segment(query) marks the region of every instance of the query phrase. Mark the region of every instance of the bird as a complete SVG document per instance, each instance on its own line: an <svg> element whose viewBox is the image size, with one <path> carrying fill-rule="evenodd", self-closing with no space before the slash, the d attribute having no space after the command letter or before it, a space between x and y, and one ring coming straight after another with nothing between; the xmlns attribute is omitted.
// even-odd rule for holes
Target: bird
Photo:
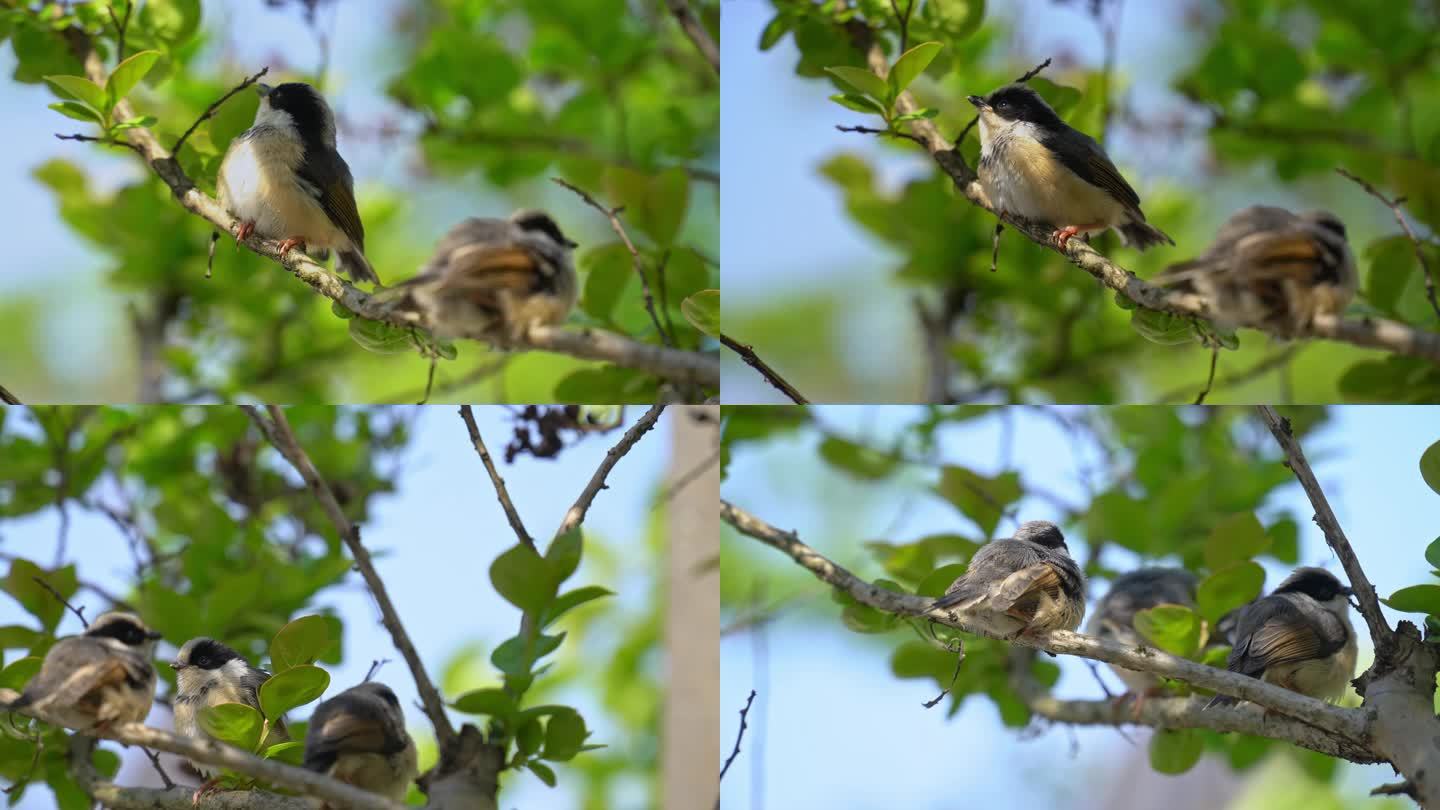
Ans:
<svg viewBox="0 0 1440 810"><path fill-rule="evenodd" d="M1013 538L993 540L975 553L964 573L953 582L942 597L935 600L930 609L954 609L970 615L999 634L1012 639L1026 633L1057 629L1073 630L1079 626L1085 611L1083 574L1070 556L1062 533L1055 524L1045 521L1028 521L1019 526Z"/></svg>
<svg viewBox="0 0 1440 810"><path fill-rule="evenodd" d="M322 95L309 84L294 82L275 85L255 84L261 98L253 126L231 140L220 166L217 182L219 202L239 221L234 235L243 241L254 232L267 239L281 240L281 254L297 246L326 254L331 248L338 253L337 269L357 280L378 284L380 279L364 255L364 229L356 206L350 169L336 148L334 115Z"/></svg>
<svg viewBox="0 0 1440 810"><path fill-rule="evenodd" d="M1140 207L1140 198L1094 139L1066 124L1037 91L1019 82L1001 87L987 96L970 95L967 100L978 109L981 152L976 172L994 210L1044 223L1056 228L1051 238L1063 249L1071 237L1117 229L1124 243L1142 250L1161 243L1175 244L1169 236L1148 223Z"/></svg>
<svg viewBox="0 0 1440 810"><path fill-rule="evenodd" d="M577 280L570 253L577 244L565 236L548 212L524 208L505 219L471 217L459 223L441 239L433 256L416 276L387 291L408 299L409 305L424 313L435 334L443 338L470 337L505 344L518 342L532 326L563 323L577 301Z"/></svg>
<svg viewBox="0 0 1440 810"><path fill-rule="evenodd" d="M405 728L404 716L398 699L389 687L380 682L365 682L344 691L319 705L310 720L306 738L303 764L305 768L331 777L359 788L401 801L418 774L416 745Z"/></svg>
<svg viewBox="0 0 1440 810"><path fill-rule="evenodd" d="M1315 566L1296 568L1275 591L1243 608L1237 617L1231 637L1232 647L1226 669L1260 679L1321 700L1337 700L1354 675L1358 643L1348 615L1350 589L1331 573ZM1239 698L1218 693L1204 708L1234 704Z"/></svg>
<svg viewBox="0 0 1440 810"><path fill-rule="evenodd" d="M81 635L61 639L46 653L39 671L17 698L6 707L13 711L36 710L63 726L81 731L106 730L116 725L142 722L149 713L155 693L156 673L151 661L155 645L161 634L151 631L135 613L106 612L95 619Z"/></svg>
<svg viewBox="0 0 1440 810"><path fill-rule="evenodd" d="M201 637L186 641L169 665L176 673L177 688L173 701L174 728L178 735L205 740L213 739L200 726L198 718L201 710L224 703L240 703L261 711L259 688L272 676L269 672L253 666L234 649L212 638ZM190 759L190 763L206 781L196 793L197 798L213 788L222 768ZM283 718L275 718L264 739L261 750L290 739Z"/></svg>
<svg viewBox="0 0 1440 810"><path fill-rule="evenodd" d="M1100 638L1130 646L1143 646L1147 643L1134 626L1134 618L1139 611L1165 604L1174 604L1193 608L1196 604L1197 577L1183 568L1148 567L1129 572L1116 578L1105 596L1100 599L1086 628L1087 632ZM1132 694L1142 695L1155 689L1161 680L1154 675L1124 668L1111 664L1111 668Z"/></svg>
<svg viewBox="0 0 1440 810"><path fill-rule="evenodd" d="M1252 326L1286 337L1294 337L1309 327L1316 315L1342 313L1355 295L1359 277L1343 223L1335 214L1319 209L1298 214L1275 206L1254 205L1237 211L1221 226L1212 245L1197 258L1169 266L1153 280L1164 286L1201 295L1210 300L1213 321L1225 327Z"/></svg>

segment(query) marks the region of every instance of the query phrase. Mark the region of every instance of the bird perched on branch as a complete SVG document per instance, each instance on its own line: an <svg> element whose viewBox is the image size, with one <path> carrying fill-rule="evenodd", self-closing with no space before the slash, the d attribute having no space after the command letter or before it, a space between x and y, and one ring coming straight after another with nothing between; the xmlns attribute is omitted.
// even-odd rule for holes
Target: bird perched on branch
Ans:
<svg viewBox="0 0 1440 810"><path fill-rule="evenodd" d="M1229 670L1265 680L1296 692L1324 700L1338 699L1354 675L1358 643L1348 616L1350 589L1329 572L1315 567L1297 568L1275 591L1243 608L1237 616L1231 637L1232 649L1226 666ZM1205 707L1229 705L1239 701L1233 696L1217 694Z"/></svg>
<svg viewBox="0 0 1440 810"><path fill-rule="evenodd" d="M1028 521L1018 528L1013 538L994 540L980 549L971 560L966 570L930 608L935 609L954 609L1003 636L1015 637L1023 633L1057 629L1073 630L1078 627L1085 612L1084 579L1079 567L1070 556L1062 533L1055 524L1044 521Z"/></svg>
<svg viewBox="0 0 1440 810"><path fill-rule="evenodd" d="M365 790L402 801L418 773L416 746L405 728L405 720L398 699L390 688L379 682L365 682L319 704L309 723L304 754L304 767Z"/></svg>
<svg viewBox="0 0 1440 810"><path fill-rule="evenodd" d="M1043 222L1057 229L1051 237L1062 249L1071 237L1117 229L1124 243L1142 250L1161 243L1175 244L1171 238L1145 221L1139 198L1095 140L1067 125L1036 91L1018 82L999 88L986 97L972 95L967 98L979 111L981 153L976 173L994 209L1029 220Z"/></svg>
<svg viewBox="0 0 1440 810"><path fill-rule="evenodd" d="M1110 589L1100 601L1086 629L1092 635L1132 647L1145 646L1149 644L1134 627L1134 620L1138 612L1165 604L1174 604L1193 608L1196 604L1197 577L1186 569L1153 567L1134 570L1115 579ZM1140 672L1111 664L1111 668L1132 694L1140 698L1156 690L1162 680L1151 673Z"/></svg>
<svg viewBox="0 0 1440 810"><path fill-rule="evenodd" d="M436 334L442 337L469 337L505 344L517 342L531 326L563 323L576 302L577 282L570 251L577 245L566 237L549 214L536 210L518 210L507 219L471 218L460 223L442 238L434 254L417 276L391 288L405 302L424 313Z"/></svg>
<svg viewBox="0 0 1440 810"><path fill-rule="evenodd" d="M1212 304L1213 320L1226 327L1252 326L1289 338L1303 332L1318 314L1341 314L1355 295L1358 279L1354 258L1349 248L1344 224L1333 213L1316 210L1297 215L1282 208L1256 205L1239 210L1221 226L1212 245L1196 259L1172 265L1154 278L1156 283L1205 296Z"/></svg>
<svg viewBox="0 0 1440 810"><path fill-rule="evenodd" d="M177 734L198 739L213 739L200 726L199 715L204 709L224 703L240 703L261 711L259 688L271 677L271 673L251 665L237 651L214 639L201 637L186 642L169 666L176 672L177 691L173 703L174 727ZM213 788L221 768L190 759L191 764L206 782L196 793L197 799ZM277 719L267 732L261 749L290 740L283 719Z"/></svg>
<svg viewBox="0 0 1440 810"><path fill-rule="evenodd" d="M281 240L281 253L297 246L313 251L338 251L337 269L357 280L379 284L379 278L364 255L364 229L355 203L351 171L336 149L334 114L316 88L299 82L276 85L255 84L261 98L253 126L232 140L221 163L217 184L219 201L239 222L236 238L246 239L254 232L265 238Z"/></svg>
<svg viewBox="0 0 1440 810"><path fill-rule="evenodd" d="M67 727L79 730L106 729L114 725L143 721L151 708L156 684L156 674L151 662L155 644L161 634L151 631L134 613L110 612L100 615L81 635L60 639L46 654L39 671L22 692L7 708L18 711L31 708L45 713Z"/></svg>

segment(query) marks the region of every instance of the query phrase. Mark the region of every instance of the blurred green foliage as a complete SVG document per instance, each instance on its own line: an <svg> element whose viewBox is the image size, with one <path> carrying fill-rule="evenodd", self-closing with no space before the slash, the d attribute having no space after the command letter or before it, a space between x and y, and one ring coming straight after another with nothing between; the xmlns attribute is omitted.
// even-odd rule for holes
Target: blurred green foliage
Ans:
<svg viewBox="0 0 1440 810"><path fill-rule="evenodd" d="M1240 408L1143 406L1045 410L1068 435L1069 452L1081 467L1088 503L1071 502L1039 485L1007 462L991 475L943 460L936 448L964 427L1008 422L1007 408L959 406L908 409L897 423L851 435L827 423L826 411L795 407L726 406L722 410L723 471L738 456L763 451L773 467L795 458L785 475L816 491L800 470L816 464L884 494L868 508L909 508L910 499L936 499L954 509L956 531L944 534L868 537L854 559L836 559L865 580L898 592L938 597L962 572L975 552L993 536L1007 536L1026 515L1019 504L1044 503L1056 509L1072 555L1086 569L1092 604L1118 574L1115 548L1135 554L1142 564L1179 565L1195 573L1201 582L1198 608L1168 606L1139 614L1136 629L1175 654L1222 667L1228 646L1206 645L1222 613L1261 594L1265 576L1258 559L1290 567L1300 564L1299 516L1275 505L1274 494L1294 480L1270 434L1252 411ZM1042 657L1018 657L1007 643L876 610L830 588L830 603L811 605L812 613L869 637L877 655L887 655L893 675L951 689L946 710L952 717L966 700L992 701L1005 725L1018 729L1031 724L1032 714L1016 688L1017 666L1043 688L1055 684L1060 668ZM722 606L728 622L758 622L826 586L764 545L728 530L721 549ZM1164 774L1187 771L1208 750L1240 769L1253 767L1270 751L1284 750L1315 778L1330 780L1337 761L1268 740L1198 730L1153 735L1149 761ZM1387 602L1396 609L1426 613L1432 631L1440 628L1440 587L1428 582L1396 592ZM1281 408L1301 442L1327 423L1330 413L1321 407ZM956 676L956 655L937 643L963 636L965 656ZM842 536L853 523L853 513L836 504L835 527ZM823 554L834 555L838 540L801 535ZM1440 539L1425 548L1423 561L1440 569ZM793 525L784 513L756 515L782 528ZM1189 686L1171 681L1169 689L1189 695ZM765 582L769 598L755 600Z"/></svg>
<svg viewBox="0 0 1440 810"><path fill-rule="evenodd" d="M559 175L594 193L608 206L623 206L663 323L680 349L715 349L717 344L683 317L682 304L690 295L718 288L718 79L680 31L663 4L638 0L436 0L398 6L381 22L389 109L363 120L339 106L341 152L353 155L355 141L376 140L387 150L409 148L418 155L406 182L357 180L370 260L389 284L411 276L430 253L429 237L467 216L506 216L490 200L498 193L533 206L539 197L582 244L576 255L582 293L572 324L603 326L651 344L662 340L646 313L631 258L600 214L545 180ZM71 159L54 159L34 168L34 177L52 192L65 223L104 259L104 304L125 310L106 345L47 345L43 315L8 320L14 351L0 367L8 386L26 401L230 401L242 396L271 401L417 401L424 391L433 347L418 339L401 339L398 353L368 353L326 302L275 264L222 241L213 278L203 278L210 225L183 210L153 173L137 171L117 188L101 187ZM49 140L52 130L123 138L127 127L145 126L170 145L213 102L259 65L223 65L220 76L207 67L235 34L202 15L199 0L92 0L36 3L0 10L0 44L10 42L18 62L13 81L37 84L49 76L58 111L49 130L26 135ZM655 381L643 373L547 353L507 355L465 340L456 359L441 351L435 399L616 402L653 400ZM258 99L241 91L196 130L177 159L193 181L209 195L225 147L252 122ZM116 70L113 91L128 97L139 116L130 122L110 121L106 90L90 83L66 42L67 32L83 31L95 42L108 68L116 62L117 22L126 20L127 69ZM81 381L54 373L47 358L62 351L96 358L110 373ZM273 63L267 81L304 80L326 89L323 61L317 72ZM711 29L718 25L718 2L692 3ZM130 161L135 155L114 146L70 144ZM445 212L423 211L417 197L445 195ZM307 3L290 4L324 37Z"/></svg>
<svg viewBox="0 0 1440 810"><path fill-rule="evenodd" d="M1129 107L1124 89L1137 69L1120 62L1112 76L1063 52L1031 83L1069 124L1101 140L1120 129L1126 150L1111 155L1144 195L1147 217L1175 237L1179 247L1139 253L1121 248L1113 233L1096 239L1097 248L1144 278L1203 251L1220 221L1250 200L1290 196L1292 208L1331 208L1346 218L1361 273L1361 294L1350 316L1376 313L1433 331L1436 323L1413 250L1379 202L1332 172L1340 165L1398 196L1424 236L1440 233L1440 10L1432 3L1374 4L1357 0L1231 0L1174 14L1160 23L1187 32L1192 59L1182 56L1165 103ZM1104 403L1192 401L1205 382L1211 356L1187 323L1159 324L1117 306L1114 295L1057 255L1011 233L1001 240L998 272L990 272L994 217L962 199L932 161L904 182L881 181L872 159L878 147L924 156L912 141L856 134L856 149L829 156L818 170L834 187L855 227L900 254L885 305L889 322L917 320L900 302L916 294L952 323L950 397L965 400ZM865 348L842 339L855 292L822 292L776 299L727 312L727 325L813 399L836 401L915 401L923 398L924 351L921 336L901 339L915 359L874 372L874 365L845 358ZM1287 345L1244 329L1236 351L1222 351L1213 402L1428 402L1440 397L1440 371L1428 363L1321 341ZM980 0L916 0L905 31L910 48L933 41L943 48L909 89L946 137L954 139L974 116L964 97L1008 83L1049 55L1016 53L1012 29L1033 23ZM883 0L770 0L775 14L760 36L759 50L786 47L798 76L818 81L814 92L857 95L857 88L832 71L867 70L862 46L874 38L893 65L899 56L904 4ZM1074 35L1098 46L1119 2L1070 3L1084 17ZM815 124L883 126L879 112L841 94L831 120ZM1138 175L1129 156L1148 152L1172 155L1163 185ZM972 127L957 148L972 168L978 156L978 135ZM1440 241L1431 238L1423 248L1433 270L1440 267ZM796 320L823 327L795 331ZM880 296L864 292L868 308ZM1047 13L1032 2L1028 14Z"/></svg>
<svg viewBox="0 0 1440 810"><path fill-rule="evenodd" d="M292 717L287 724L295 744L264 746L266 728L283 714L352 684L332 684L324 666L347 660L340 616L310 612L329 589L344 585L354 565L328 518L299 478L238 409L197 405L139 408L0 408L0 525L46 517L66 528L75 514L97 515L114 525L117 537L70 536L63 527L54 551L0 544L0 558L9 564L0 586L34 621L0 627L0 687L20 689L34 674L67 615L61 603L34 579L37 575L93 618L114 601L134 610L174 648L199 635L220 639L275 675L260 691L261 710L228 708L207 719L217 736L249 750L295 762L301 756L306 725ZM517 635L488 649L477 643L457 651L447 663L425 662L443 697L458 712L485 718L487 739L506 748L503 784L532 774L546 783L575 780L588 808L610 807L619 785L632 797L637 786L658 807L658 744L662 672L659 664L661 583L623 608L598 584L567 585L584 555L601 581L618 584L635 565L653 571L663 558L665 529L657 509L636 557L620 560L601 539L573 530L545 546L543 555L518 545L499 553L490 571L490 586L520 610ZM329 483L348 518L365 524L379 496L399 494L416 409L291 407L285 412L300 444ZM45 781L65 810L89 807L67 771L64 731L16 715L0 729L0 776L9 784ZM124 592L97 590L74 561L106 541L128 546L134 567ZM571 705L577 691L599 695L606 737L597 745L590 722ZM423 715L409 710L409 724L421 753L422 770L436 762L435 740ZM157 665L162 697L176 688L174 671ZM103 773L113 774L119 761L109 752L96 754ZM403 668L380 675L382 680L410 678ZM246 787L254 782L234 777L228 784ZM9 794L18 802L24 784ZM411 803L425 803L416 788Z"/></svg>

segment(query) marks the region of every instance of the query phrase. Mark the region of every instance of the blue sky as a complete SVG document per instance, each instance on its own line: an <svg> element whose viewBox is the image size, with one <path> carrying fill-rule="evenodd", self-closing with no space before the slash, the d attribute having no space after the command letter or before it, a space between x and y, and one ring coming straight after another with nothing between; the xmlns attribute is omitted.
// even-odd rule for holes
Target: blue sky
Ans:
<svg viewBox="0 0 1440 810"><path fill-rule="evenodd" d="M465 645L479 643L487 651L517 631L519 612L496 595L488 580L489 564L516 541L454 406L428 406L417 423L395 495L377 498L372 522L364 527L365 543L376 557L376 567L433 681L438 680L440 667ZM601 539L616 556L642 555L650 499L669 464L669 414L616 465L586 518L586 533ZM429 733L409 672L378 619L378 611L358 575L351 574L342 585L322 592L315 608L332 607L345 621L347 661L331 670L333 690L362 681L374 658L391 658L378 677L393 686L406 710L412 731ZM619 433L592 438L565 452L559 461L537 461L527 456L500 468L510 494L531 535L549 538ZM106 520L77 511L72 517L71 548L82 578L125 594L131 563L127 544ZM52 513L3 524L0 549L51 562L59 523ZM561 787L551 790L529 775L506 775L504 806L570 808L578 801L566 784L566 765L557 766ZM572 583L602 584L617 592L617 606L631 613L649 609L643 598L652 585L653 571L632 565L616 582L597 583L591 563L583 562ZM477 423L492 452L502 449L512 430L504 408L477 406ZM578 691L562 695L586 716L600 741L614 728L605 723L594 694ZM34 624L12 599L0 594L0 624ZM121 783L132 783L154 775L143 758L128 766ZM29 810L51 807L46 789L34 788L19 807ZM79 622L67 615L61 633L79 632ZM168 728L162 710L152 714L151 724ZM625 414L627 427L644 412L630 407ZM574 655L573 645L563 645L558 656ZM173 645L161 646L161 657L173 655ZM635 806L617 798L617 807Z"/></svg>
<svg viewBox="0 0 1440 810"><path fill-rule="evenodd" d="M959 806L1105 808L1117 786L1168 801L1232 779L1227 768L1208 768L1179 779L1155 775L1145 766L1145 730L1131 730L1136 748L1111 729L1052 729L1030 739L1002 727L992 702L972 697L952 720L919 705L935 693L932 683L892 677L886 645L843 629L822 585L809 577L795 579L789 560L739 535L727 534L726 544L754 544L747 559L774 573L775 595L795 589L799 597L766 632L761 660L753 633L734 633L722 638L722 749L729 753L738 727L738 711L757 682L763 691L741 754L721 788L727 807L953 808ZM1322 433L1305 441L1307 455L1368 575L1382 596L1425 579L1424 547L1440 533L1440 497L1425 486L1418 472L1419 455L1440 436L1440 411L1432 407L1346 407ZM859 543L881 537L900 541L957 528L953 507L903 485L856 483L819 463L811 439L737 448L721 491L724 497L776 525L797 531L804 541L864 577L881 575ZM1024 480L1084 504L1066 436L1048 419L1015 409L1013 456ZM1003 430L998 420L988 419L942 432L940 461L968 466L984 474L998 473ZM885 436L893 425L915 420L917 409L853 406L818 409L824 423L849 435ZM1280 489L1269 508L1290 508L1300 517L1301 562L1341 570L1316 527L1306 519L1313 513L1298 484ZM1090 700L1102 696L1089 670L1078 659L1062 656L1058 696ZM1393 776L1387 768L1349 766L1340 783L1355 798ZM1022 503L1023 518L1056 518L1054 506L1034 499ZM1361 632L1361 666L1372 656L1361 618L1351 613ZM764 750L763 790L759 797L753 753ZM1106 561L1122 568L1135 563L1132 555L1107 552ZM1268 565L1267 587L1273 588L1285 572L1282 566ZM1113 692L1121 686L1106 672Z"/></svg>

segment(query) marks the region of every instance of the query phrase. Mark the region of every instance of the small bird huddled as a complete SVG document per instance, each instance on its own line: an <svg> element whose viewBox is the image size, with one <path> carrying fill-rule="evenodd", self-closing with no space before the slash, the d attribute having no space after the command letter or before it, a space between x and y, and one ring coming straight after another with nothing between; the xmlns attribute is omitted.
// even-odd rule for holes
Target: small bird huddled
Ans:
<svg viewBox="0 0 1440 810"><path fill-rule="evenodd" d="M74 730L103 732L117 725L143 722L153 703L157 679L151 660L160 634L149 629L137 615L121 612L101 614L81 635L60 639L46 654L38 672L7 708L13 711L31 710ZM384 684L366 681L320 703L311 719L305 740L304 767L353 786L399 800L418 775L416 745L406 730L403 711L394 693ZM185 642L170 665L176 672L177 687L173 702L175 731L179 736L211 740L197 719L202 710L225 703L239 703L260 710L259 690L271 673L250 665L240 653L217 640L202 637ZM195 802L215 787L219 773L213 765L190 760L206 782L195 793ZM273 724L263 745L269 746L290 740L283 718Z"/></svg>

